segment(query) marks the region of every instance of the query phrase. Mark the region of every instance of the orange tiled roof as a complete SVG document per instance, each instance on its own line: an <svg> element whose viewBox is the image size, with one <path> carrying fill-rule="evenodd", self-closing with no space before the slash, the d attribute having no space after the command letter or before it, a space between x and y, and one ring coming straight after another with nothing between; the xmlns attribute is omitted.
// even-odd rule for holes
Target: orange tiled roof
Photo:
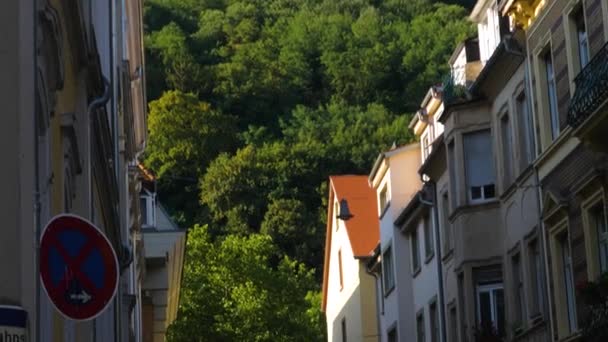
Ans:
<svg viewBox="0 0 608 342"><path fill-rule="evenodd" d="M347 199L349 209L353 217L344 222L355 257L367 257L371 255L379 240L379 221L377 213L376 193L369 185L367 175L355 176L350 175L346 176L330 176L330 184L337 200Z"/></svg>
<svg viewBox="0 0 608 342"><path fill-rule="evenodd" d="M376 193L369 185L367 175L341 175L339 176L329 176L330 184L326 233L324 266L323 285L323 298L322 309L325 310L327 299L327 288L333 217L336 215L333 211L333 207L334 199L340 200L346 199L352 217L344 222L353 253L356 258L372 257L373 252L379 241L379 221L377 213Z"/></svg>

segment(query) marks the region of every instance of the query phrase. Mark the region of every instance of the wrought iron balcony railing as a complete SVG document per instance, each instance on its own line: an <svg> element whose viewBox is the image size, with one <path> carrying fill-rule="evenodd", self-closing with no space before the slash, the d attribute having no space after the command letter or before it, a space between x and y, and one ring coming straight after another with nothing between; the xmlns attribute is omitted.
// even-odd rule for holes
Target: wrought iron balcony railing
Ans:
<svg viewBox="0 0 608 342"><path fill-rule="evenodd" d="M569 107L567 119L569 125L575 128L581 125L608 97L608 43L606 43L588 64L584 68L575 79L576 90Z"/></svg>

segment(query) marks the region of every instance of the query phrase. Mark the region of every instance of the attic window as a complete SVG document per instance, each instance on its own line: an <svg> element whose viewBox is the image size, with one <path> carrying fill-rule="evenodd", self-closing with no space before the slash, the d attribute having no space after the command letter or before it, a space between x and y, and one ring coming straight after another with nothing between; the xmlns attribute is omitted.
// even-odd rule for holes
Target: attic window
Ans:
<svg viewBox="0 0 608 342"><path fill-rule="evenodd" d="M351 214L349 209L347 200L343 198L340 202L339 207L339 211L337 211L337 218L342 220L346 220L350 219L353 215ZM337 202L336 205L337 207Z"/></svg>

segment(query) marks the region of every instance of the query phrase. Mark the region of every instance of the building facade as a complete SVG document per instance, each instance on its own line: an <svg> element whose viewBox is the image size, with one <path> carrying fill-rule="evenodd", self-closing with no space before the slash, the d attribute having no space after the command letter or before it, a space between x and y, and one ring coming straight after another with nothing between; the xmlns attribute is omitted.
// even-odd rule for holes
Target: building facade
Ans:
<svg viewBox="0 0 608 342"><path fill-rule="evenodd" d="M415 195L421 184L420 179L416 176L416 171L420 164L418 143L394 148L379 155L373 167L369 177L369 182L374 190L377 205L371 208L380 226L380 243L376 248L374 257L370 263L369 269L376 274L379 291L377 300L380 304L378 315L380 334L379 341L399 341L415 334L414 316L415 317L412 274L410 266L411 258L410 246L406 236L393 224L402 209Z"/></svg>
<svg viewBox="0 0 608 342"><path fill-rule="evenodd" d="M327 337L330 342L345 341L378 341L378 326L376 314L377 303L376 296L377 289L374 276L367 272L366 265L379 241L378 222L374 213L368 209L376 204L375 194L368 184L366 176L348 175L330 176L329 183L329 194L323 281L323 292L322 311L326 314Z"/></svg>
<svg viewBox="0 0 608 342"><path fill-rule="evenodd" d="M5 186L0 199L4 207L1 214L7 228L0 232L0 250L3 273L0 283L0 305L10 305L22 308L27 314L27 341L140 341L142 328L140 279L144 264L140 263L142 252L140 238L138 178L134 162L145 147L146 133L146 105L143 57L142 1L102 1L40 0L35 1L9 1L3 4L0 31L4 43L0 55L2 82L0 101L5 109L0 121L4 142L2 150L10 166L1 171ZM38 246L41 233L50 218L63 213L71 213L85 218L94 223L110 241L118 257L120 276L117 294L104 312L92 321L78 322L63 317L55 308L42 288L39 278Z"/></svg>

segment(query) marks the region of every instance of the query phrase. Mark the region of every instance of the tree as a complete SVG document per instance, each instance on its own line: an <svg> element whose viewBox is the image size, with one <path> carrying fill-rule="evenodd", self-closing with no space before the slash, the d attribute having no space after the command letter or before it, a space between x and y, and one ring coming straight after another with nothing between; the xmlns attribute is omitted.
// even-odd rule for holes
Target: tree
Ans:
<svg viewBox="0 0 608 342"><path fill-rule="evenodd" d="M225 151L230 151L234 148L236 141L235 121L233 117L212 109L210 105L204 102L200 102L195 95L178 91L170 91L163 94L161 98L150 103L148 122L149 134L144 163L154 171L159 179L159 187L164 198L178 218L181 217L180 224L188 224L200 209L198 205L197 183L199 178L216 155Z"/></svg>
<svg viewBox="0 0 608 342"><path fill-rule="evenodd" d="M189 231L182 287L181 298L177 320L168 328L168 339L173 342L190 341L320 341L324 339L317 286L312 271L287 257L279 257L275 246L269 236L254 234L247 237L229 236L224 240L213 242L205 226L196 226Z"/></svg>

